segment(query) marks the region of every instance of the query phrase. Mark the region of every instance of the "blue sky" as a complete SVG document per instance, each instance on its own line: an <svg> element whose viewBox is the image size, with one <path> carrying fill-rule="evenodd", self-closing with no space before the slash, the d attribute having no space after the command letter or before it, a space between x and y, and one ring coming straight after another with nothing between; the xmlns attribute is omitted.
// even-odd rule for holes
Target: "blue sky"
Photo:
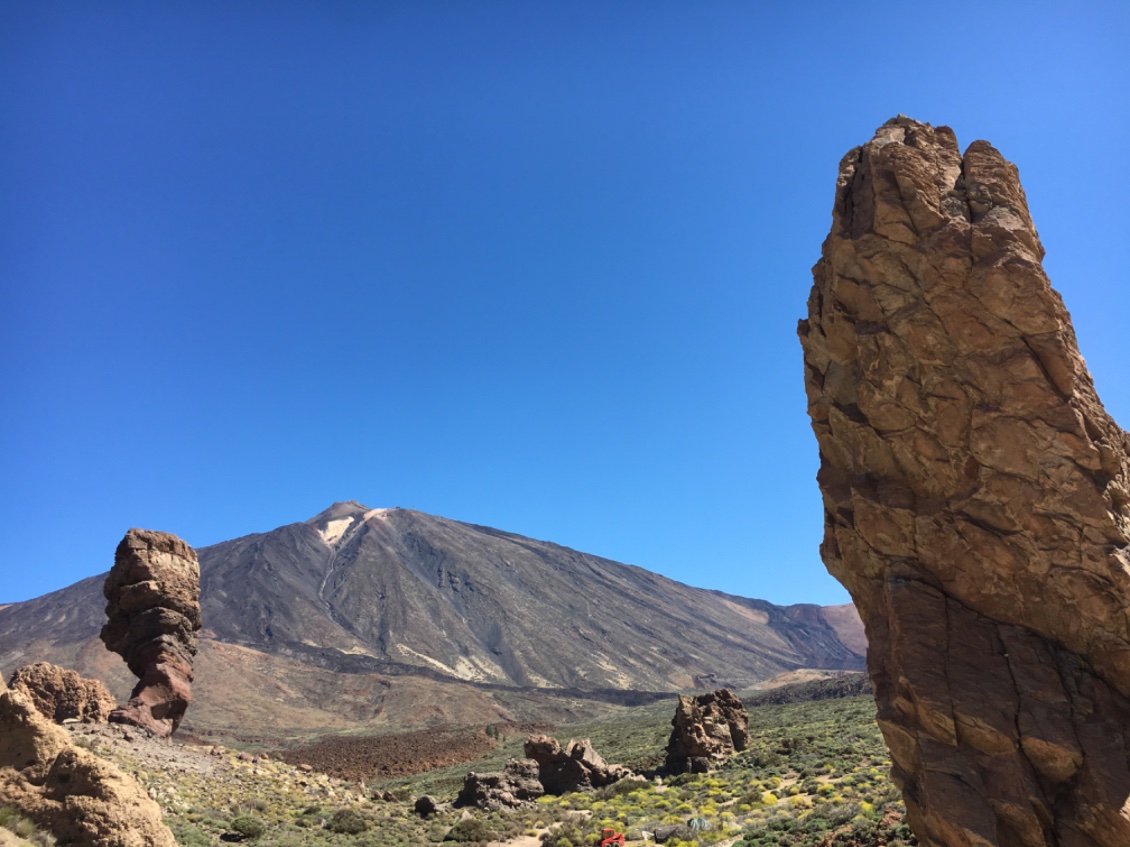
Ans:
<svg viewBox="0 0 1130 847"><path fill-rule="evenodd" d="M829 220L838 160L895 113L954 128L962 145L986 137L1018 166L1047 254L1045 265L1067 304L1104 402L1125 427L1130 420L1125 329L1129 313L1130 5L1120 2L801 3L740 2L356 2L32 3L0 1L0 367L4 385L0 448L0 602L24 600L109 568L115 544L131 525L175 532L198 547L310 517L338 499L407 507L542 538L657 571L692 584L785 603L846 601L818 559L822 518L796 332Z"/></svg>

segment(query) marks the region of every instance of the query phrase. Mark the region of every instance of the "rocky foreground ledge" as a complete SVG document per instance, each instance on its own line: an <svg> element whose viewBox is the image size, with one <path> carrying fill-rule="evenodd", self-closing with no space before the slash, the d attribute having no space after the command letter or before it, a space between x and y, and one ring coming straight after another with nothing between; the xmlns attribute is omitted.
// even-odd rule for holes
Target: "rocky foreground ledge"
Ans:
<svg viewBox="0 0 1130 847"><path fill-rule="evenodd" d="M882 126L870 142L849 152L840 165L831 230L815 269L807 320L800 323L809 411L821 454L819 480L825 508L824 562L851 593L865 623L879 720L905 799L909 822L923 845L1130 846L1128 749L1130 720L1130 440L1103 409L1078 348L1068 313L1041 267L1043 252L1015 167L987 142L975 141L962 156L952 130L898 117Z"/></svg>

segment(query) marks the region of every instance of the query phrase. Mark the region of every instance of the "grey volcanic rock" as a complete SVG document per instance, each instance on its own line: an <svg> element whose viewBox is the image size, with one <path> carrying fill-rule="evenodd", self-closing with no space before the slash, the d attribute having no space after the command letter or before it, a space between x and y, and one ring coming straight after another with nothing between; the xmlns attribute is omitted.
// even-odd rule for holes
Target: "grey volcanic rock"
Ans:
<svg viewBox="0 0 1130 847"><path fill-rule="evenodd" d="M117 703L102 681L95 679L86 679L76 672L43 662L25 666L17 670L9 681L9 687L26 695L41 714L56 723L72 720L88 723L93 722L105 722Z"/></svg>
<svg viewBox="0 0 1130 847"><path fill-rule="evenodd" d="M498 811L528 805L546 792L538 778L538 763L528 760L510 760L502 772L468 773L454 805L458 807L474 806L489 811Z"/></svg>
<svg viewBox="0 0 1130 847"><path fill-rule="evenodd" d="M199 567L195 552L187 543L169 533L130 529L117 548L114 565L104 585L108 621L100 633L107 648L121 655L139 680L128 702L110 714L111 721L141 726L164 738L175 732L191 700L192 661L197 651L197 632L201 626L199 599Z"/></svg>
<svg viewBox="0 0 1130 847"><path fill-rule="evenodd" d="M643 570L529 538L402 509L371 509L356 503L341 503L309 521L202 550L203 612L216 638L345 670L363 665L412 667L459 679L512 686L665 691L693 685L695 676L709 676L722 684L747 685L793 667L862 668L862 656L848 647L817 605L785 607L685 586Z"/></svg>
<svg viewBox="0 0 1130 847"><path fill-rule="evenodd" d="M531 735L524 744L524 755L538 764L538 778L547 793L557 795L588 788L597 788L612 784L632 774L631 770L620 765L609 765L595 750L588 739L572 739L564 750L556 739L543 735Z"/></svg>
<svg viewBox="0 0 1130 847"><path fill-rule="evenodd" d="M666 750L665 768L669 773L704 772L721 763L732 754L744 750L748 744L748 715L740 699L727 689L722 689L693 697L680 695L672 723L672 730Z"/></svg>
<svg viewBox="0 0 1130 847"><path fill-rule="evenodd" d="M822 555L829 570L848 588L868 628L868 661L883 730L913 829L923 845L965 845L1126 847L1130 842L1130 748L1130 439L1103 410L1077 345L1068 314L1041 267L1043 252L1014 166L983 140L960 152L953 131L898 117L841 162L831 230L816 268L807 321L801 321L809 411L820 448L825 527Z"/></svg>

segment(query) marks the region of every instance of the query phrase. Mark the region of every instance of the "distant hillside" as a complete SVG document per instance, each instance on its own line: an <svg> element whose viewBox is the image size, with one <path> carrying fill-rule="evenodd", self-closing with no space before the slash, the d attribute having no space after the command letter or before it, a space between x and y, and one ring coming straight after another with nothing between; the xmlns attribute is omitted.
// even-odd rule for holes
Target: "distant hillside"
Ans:
<svg viewBox="0 0 1130 847"><path fill-rule="evenodd" d="M401 509L371 509L351 501L336 504L310 520L200 549L204 627L196 703L187 724L236 724L230 686L213 692L209 678L248 688L245 704L269 705L282 722L288 709L320 708L323 724L339 711L342 722L378 720L391 687L421 686L448 691L434 719L455 719L469 699L479 698L494 719L530 712L524 706L504 703L538 690L556 690L555 697L614 698L612 690L669 691L726 685L740 688L793 668L861 669L862 629L851 608L779 605L690 587L641 569L509 533ZM0 672L38 659L62 662L126 688L132 680L96 640L103 620L102 575L39 598L0 609ZM375 679L364 694L350 695L348 677ZM423 714L434 705L418 703ZM266 697L263 687L279 689Z"/></svg>

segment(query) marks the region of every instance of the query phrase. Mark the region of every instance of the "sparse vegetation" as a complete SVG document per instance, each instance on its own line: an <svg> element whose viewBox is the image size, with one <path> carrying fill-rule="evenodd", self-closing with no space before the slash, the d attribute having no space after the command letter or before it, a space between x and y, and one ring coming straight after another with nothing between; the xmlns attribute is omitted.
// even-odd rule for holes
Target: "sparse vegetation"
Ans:
<svg viewBox="0 0 1130 847"><path fill-rule="evenodd" d="M23 839L36 847L55 847L56 841L54 837L38 829L33 822L20 813L17 809L9 806L0 806L0 828L4 828L18 837Z"/></svg>
<svg viewBox="0 0 1130 847"><path fill-rule="evenodd" d="M597 847L602 826L626 833L630 844L654 840L657 829L671 836L664 844L676 847L737 845L744 847L908 847L915 843L905 824L899 794L888 778L889 759L874 721L874 706L869 696L760 706L750 710L751 744L714 773L655 779L670 726L671 703L635 707L610 720L557 728L559 737L589 737L608 761L625 762L646 773L648 780L631 779L594 791L544 797L531 806L511 813L466 812L443 804L437 814L424 818L412 811L414 798L425 793L450 802L468 771L499 770L508 758L521 757L523 735L499 732L498 747L477 760L427 773L361 785L315 772L307 774L275 759L250 759L225 750L214 774L142 762L128 745L116 747L96 738L90 742L136 776L162 806L180 847L207 847L238 836L260 847L404 847L496 843L522 836L538 835L544 847ZM387 792L396 800L373 799Z"/></svg>

